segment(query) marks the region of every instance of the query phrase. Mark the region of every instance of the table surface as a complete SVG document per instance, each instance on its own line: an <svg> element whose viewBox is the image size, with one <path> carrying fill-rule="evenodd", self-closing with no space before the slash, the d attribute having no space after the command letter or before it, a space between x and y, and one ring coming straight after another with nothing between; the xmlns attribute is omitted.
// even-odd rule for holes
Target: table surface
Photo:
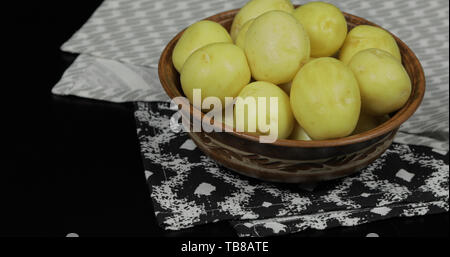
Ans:
<svg viewBox="0 0 450 257"><path fill-rule="evenodd" d="M7 40L13 48L6 48L6 53L14 57L9 63L12 70L8 75L14 80L8 80L7 88L12 90L7 109L7 144L6 166L1 173L1 181L7 181L5 199L2 203L2 220L0 236L64 236L70 232L85 236L235 236L235 232L227 222L205 225L181 231L165 231L159 228L154 217L149 191L145 179L136 134L132 103L116 104L73 97L52 96L50 90L77 55L60 52L59 48L91 15L101 1L78 1L72 0L55 3L31 3L24 8L19 6L12 10ZM421 217L392 219L354 227L335 228L323 231L309 230L289 236L352 236L363 237L373 232L381 236L448 236L449 213Z"/></svg>

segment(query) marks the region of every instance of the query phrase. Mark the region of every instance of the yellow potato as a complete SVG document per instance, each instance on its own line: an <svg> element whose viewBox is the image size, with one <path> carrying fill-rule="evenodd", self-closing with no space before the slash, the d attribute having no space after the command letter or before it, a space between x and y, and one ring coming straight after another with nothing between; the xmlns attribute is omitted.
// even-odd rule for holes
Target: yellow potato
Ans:
<svg viewBox="0 0 450 257"><path fill-rule="evenodd" d="M181 71L181 82L183 91L187 98L193 103L193 89L201 89L201 95L202 99L212 96L220 98L223 107L225 107L225 97L236 97L244 86L250 82L251 76L250 70L243 50L231 43L214 43L199 49L192 54L187 60Z"/></svg>
<svg viewBox="0 0 450 257"><path fill-rule="evenodd" d="M389 116L385 115L380 117L381 116L372 116L361 112L359 118L357 125L355 129L352 134L354 135L362 133L373 129L377 127L389 119Z"/></svg>
<svg viewBox="0 0 450 257"><path fill-rule="evenodd" d="M259 16L269 11L276 10L284 11L290 13L292 13L294 9L292 3L288 0L250 0L245 6L241 8L237 15L235 17L232 24L231 31L231 35L232 39L236 42L236 38L238 37L239 32L246 22Z"/></svg>
<svg viewBox="0 0 450 257"><path fill-rule="evenodd" d="M293 113L296 119L302 126L311 138L315 140L320 140L338 138L347 136L351 134L356 126L359 117L361 102L358 84L355 77L349 68L337 59L329 57L322 57L314 60L306 64L297 74L292 84L290 100Z"/></svg>
<svg viewBox="0 0 450 257"><path fill-rule="evenodd" d="M286 93L286 94L290 95L290 91L292 86L292 81L291 81L287 83L280 84L279 87L285 91ZM309 62L317 58L311 57L310 57L307 62ZM304 63L302 66L303 67Z"/></svg>
<svg viewBox="0 0 450 257"><path fill-rule="evenodd" d="M347 25L345 17L340 10L336 7L334 5L322 2L311 2L297 8L293 13L294 17L301 23L307 32L311 43L311 56L316 57L326 57L331 56L337 52L342 45L347 35Z"/></svg>
<svg viewBox="0 0 450 257"><path fill-rule="evenodd" d="M289 81L291 82L280 84L279 87L288 95L290 95L290 91L292 86L292 81Z"/></svg>
<svg viewBox="0 0 450 257"><path fill-rule="evenodd" d="M308 59L310 55L310 45L308 36L300 23L291 15L285 12L279 11L270 11L256 18L246 34L245 51L253 76L256 80L267 81L276 84L286 83L292 80L299 69Z"/></svg>
<svg viewBox="0 0 450 257"><path fill-rule="evenodd" d="M253 23L254 19L250 19L252 20L247 21L239 32L239 33L235 41L235 44L242 49L245 49L245 44L246 34L251 24Z"/></svg>
<svg viewBox="0 0 450 257"><path fill-rule="evenodd" d="M296 140L310 141L312 140L311 138L301 126L296 122L295 121L294 129L290 136L289 135L289 139Z"/></svg>
<svg viewBox="0 0 450 257"><path fill-rule="evenodd" d="M361 94L362 110L367 113L373 115L382 115L390 113L401 108L407 101L411 92L411 82L407 72L402 65L397 59L387 52L379 49L373 48L358 52L349 63L349 67L353 72L359 84Z"/></svg>
<svg viewBox="0 0 450 257"><path fill-rule="evenodd" d="M173 51L172 57L172 61L176 69L180 72L185 62L190 55L195 51L200 48L209 44L219 42L232 43L232 40L229 34L224 27L219 24L215 22L209 21L200 21L188 27L178 41Z"/></svg>
<svg viewBox="0 0 450 257"><path fill-rule="evenodd" d="M265 118L265 124L272 122L278 128L277 135L277 139L286 139L291 133L294 126L294 119L287 94L276 85L268 82L258 81L249 84L242 89L238 96L239 97L244 100L248 97L253 98L256 104L255 109L256 116L252 115L251 109L244 105L240 105L238 99L235 106L235 113L236 127L237 129L241 128L246 132L252 133L252 127L248 125L254 118L255 124L256 134L263 135L267 135L273 131L265 131L259 127L259 121L261 118ZM258 97L263 97L266 101L266 117L261 117L258 112ZM278 113L273 110L271 114L270 101L271 97L278 98ZM239 118L239 114L243 114L243 120Z"/></svg>
<svg viewBox="0 0 450 257"><path fill-rule="evenodd" d="M340 51L339 55L339 59L346 64L348 64L353 56L357 53L363 50L372 48L376 48L384 50L388 52L394 56L397 60L401 61L401 56L400 51L396 42L394 38L386 31L378 27L367 25L360 25L353 28L348 34Z"/></svg>

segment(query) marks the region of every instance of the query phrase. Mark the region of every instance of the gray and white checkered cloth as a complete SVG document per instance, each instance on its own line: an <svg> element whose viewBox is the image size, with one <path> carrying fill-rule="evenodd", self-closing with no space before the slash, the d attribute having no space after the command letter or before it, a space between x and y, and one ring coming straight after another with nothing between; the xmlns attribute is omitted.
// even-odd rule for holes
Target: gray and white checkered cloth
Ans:
<svg viewBox="0 0 450 257"><path fill-rule="evenodd" d="M145 101L169 101L159 82L157 68L159 57L166 44L182 29L199 20L220 12L241 7L245 4L246 0L105 0L88 21L62 47L63 51L80 54L73 64L68 68L61 79L52 90L53 94L70 95L115 102ZM427 86L425 97L421 106L413 116L401 126L400 130L394 141L397 143L430 147L436 152L446 155L449 149L449 18L449 4L447 0L382 0L378 1L360 0L326 0L345 12L360 16L381 26L395 34L413 50L420 60L425 72ZM273 219L248 221L255 223L273 224ZM293 4L301 4L307 1L294 1ZM446 170L448 187L448 164Z"/></svg>
<svg viewBox="0 0 450 257"><path fill-rule="evenodd" d="M246 0L216 0L212 1L196 0L179 1L175 0L105 0L88 21L62 46L62 50L81 54L53 89L53 93L63 95L72 95L115 102L140 101L168 101L167 95L163 91L157 76L157 63L164 47L177 32L197 21L219 12L241 7L245 4ZM448 151L449 117L449 3L445 0L422 1L418 0L393 0L371 1L349 0L328 0L343 11L363 17L380 25L393 33L406 42L419 58L425 71L427 87L424 101L416 113L401 128L395 142L423 145Z"/></svg>

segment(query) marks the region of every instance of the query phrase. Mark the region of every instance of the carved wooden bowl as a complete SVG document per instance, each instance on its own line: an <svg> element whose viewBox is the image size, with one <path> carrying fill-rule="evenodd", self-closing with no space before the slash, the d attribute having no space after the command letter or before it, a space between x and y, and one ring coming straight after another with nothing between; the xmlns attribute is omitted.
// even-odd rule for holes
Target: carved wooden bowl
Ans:
<svg viewBox="0 0 450 257"><path fill-rule="evenodd" d="M393 35L401 51L403 64L409 75L412 83L412 91L409 99L403 108L392 114L390 119L376 128L360 134L338 139L313 141L279 140L270 144L261 144L257 136L236 132L189 132L190 137L204 153L224 166L241 174L262 180L274 182L294 183L313 182L330 180L346 176L356 172L368 165L380 156L391 144L399 126L409 118L416 110L422 101L425 90L425 79L423 70L418 59L405 43ZM158 69L161 83L170 98L184 96L179 79L179 74L174 67L171 60L172 52L183 31L170 41L161 55ZM238 9L217 14L206 19L220 23L229 30ZM378 26L362 18L344 12L348 24L349 30L355 26L364 24ZM205 114L191 106L181 110L184 117L188 114L195 119L202 119Z"/></svg>

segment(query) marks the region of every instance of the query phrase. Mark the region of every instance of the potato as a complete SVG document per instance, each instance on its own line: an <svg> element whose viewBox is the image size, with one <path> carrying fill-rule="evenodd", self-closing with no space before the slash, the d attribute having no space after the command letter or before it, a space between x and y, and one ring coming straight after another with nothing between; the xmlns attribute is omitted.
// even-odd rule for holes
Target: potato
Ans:
<svg viewBox="0 0 450 257"><path fill-rule="evenodd" d="M223 107L225 107L225 97L236 97L244 86L250 82L251 76L250 70L243 50L231 43L214 43L199 49L192 54L187 60L181 71L181 83L183 91L187 98L193 103L193 89L201 89L201 95L202 99L212 96L220 98Z"/></svg>
<svg viewBox="0 0 450 257"><path fill-rule="evenodd" d="M326 57L331 56L337 52L342 45L347 35L347 25L345 17L340 10L336 7L334 5L322 2L311 2L297 8L293 13L294 17L301 23L307 32L311 43L311 56L316 57Z"/></svg>
<svg viewBox="0 0 450 257"><path fill-rule="evenodd" d="M237 15L235 17L232 24L231 31L231 36L235 43L239 33L239 32L246 22L259 16L269 11L276 10L284 11L290 13L292 13L294 9L292 3L288 0L250 0L245 6L241 8Z"/></svg>
<svg viewBox="0 0 450 257"><path fill-rule="evenodd" d="M300 23L291 15L285 12L279 11L270 11L256 18L246 34L245 51L254 80L267 81L276 84L286 83L292 80L299 69L308 59L310 55L310 45L308 36Z"/></svg>
<svg viewBox="0 0 450 257"><path fill-rule="evenodd" d="M291 85L292 87L292 81L291 81L287 83L280 84L279 87L285 91L286 93L286 94L290 95ZM310 57L306 63L311 61L317 58L311 57ZM302 68L304 64L303 64L301 68L300 69Z"/></svg>
<svg viewBox="0 0 450 257"><path fill-rule="evenodd" d="M290 95L290 91L292 86L292 81L289 81L291 82L280 84L279 86L288 96Z"/></svg>
<svg viewBox="0 0 450 257"><path fill-rule="evenodd" d="M384 50L388 52L394 56L397 60L401 61L401 56L400 51L396 42L392 35L386 31L378 27L367 25L360 25L353 28L348 34L340 51L339 55L339 59L346 64L348 64L353 56L357 53L363 50L371 48L376 48Z"/></svg>
<svg viewBox="0 0 450 257"><path fill-rule="evenodd" d="M295 123L293 131L289 137L289 139L296 140L309 141L313 140L310 137L302 127L296 122Z"/></svg>
<svg viewBox="0 0 450 257"><path fill-rule="evenodd" d="M307 63L298 73L294 79L292 85L290 98L292 110L297 121L305 130L310 137L315 140L320 140L338 138L347 136L351 134L356 126L359 117L361 102L359 89L357 81L351 70L339 60L329 57L322 57Z"/></svg>
<svg viewBox="0 0 450 257"><path fill-rule="evenodd" d="M362 106L362 110L367 113L373 115L382 115L390 113L401 108L407 101L411 92L411 82L408 74L402 65L397 59L387 52L379 49L372 48L361 51L355 55L349 63L349 67L353 72L359 84L361 94Z"/></svg>
<svg viewBox="0 0 450 257"><path fill-rule="evenodd" d="M352 134L353 135L354 135L366 132L373 129L377 127L389 119L389 115L379 116L373 116L366 114L363 112L361 112L359 118L357 125L355 129Z"/></svg>
<svg viewBox="0 0 450 257"><path fill-rule="evenodd" d="M178 41L173 51L172 60L176 70L180 72L185 62L190 55L195 51L200 48L209 44L219 42L232 43L232 39L226 29L218 23L210 21L200 21L188 27Z"/></svg>
<svg viewBox="0 0 450 257"><path fill-rule="evenodd" d="M264 131L259 125L259 121L261 118L265 118L266 124L273 122L278 129L277 134L277 139L286 139L291 133L294 126L294 118L291 109L289 98L285 92L276 85L268 82L258 81L249 84L242 89L238 96L245 100L246 97L253 98L256 104L255 109L256 116L254 116L247 106L239 104L239 98L236 102L235 109L236 128L251 133L252 131L248 123L253 121L249 118L255 118L256 123L254 127L256 130L256 134L261 135L268 135L274 131ZM266 117L262 117L258 114L258 97L262 97L266 99ZM276 97L278 102L278 113L273 110L271 114L270 101L270 97ZM243 113L243 120L239 118L239 114Z"/></svg>
<svg viewBox="0 0 450 257"><path fill-rule="evenodd" d="M251 24L253 23L254 19L250 19L252 20L247 21L239 32L239 33L235 41L235 44L242 49L245 49L245 44L246 34Z"/></svg>

